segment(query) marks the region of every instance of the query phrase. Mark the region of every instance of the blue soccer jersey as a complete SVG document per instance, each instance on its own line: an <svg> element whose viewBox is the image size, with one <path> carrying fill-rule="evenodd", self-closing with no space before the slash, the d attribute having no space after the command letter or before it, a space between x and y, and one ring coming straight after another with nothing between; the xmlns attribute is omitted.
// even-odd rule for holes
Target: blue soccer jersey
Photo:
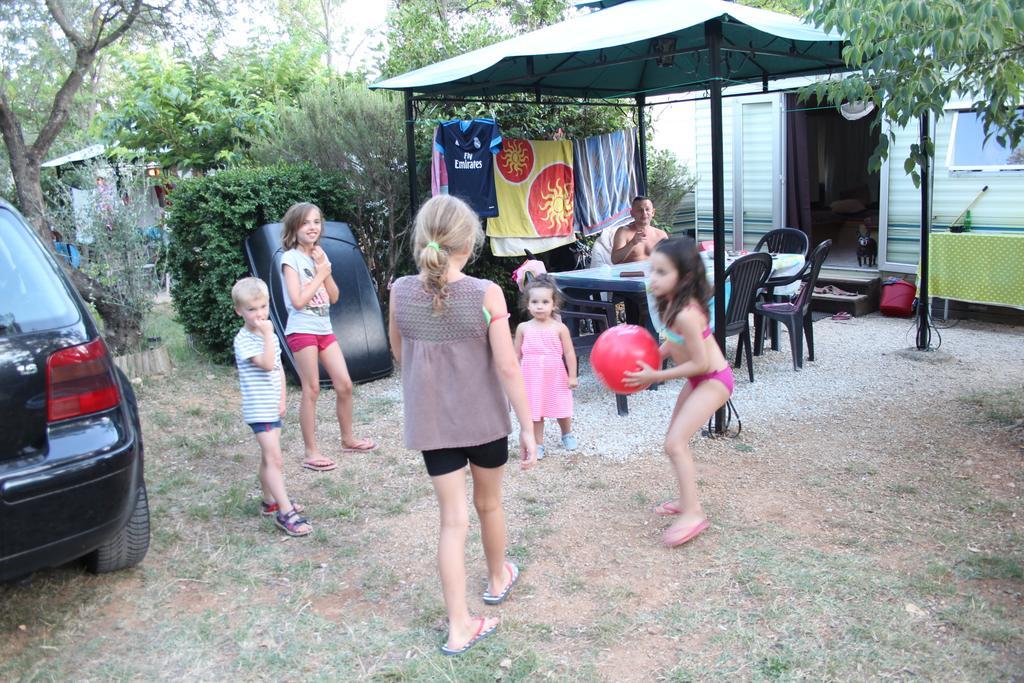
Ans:
<svg viewBox="0 0 1024 683"><path fill-rule="evenodd" d="M453 120L440 125L434 142L436 148L443 156L448 176L448 193L467 202L480 217L491 217L499 215L494 180L493 156L501 150L502 139L497 123L490 119L477 118L471 121Z"/></svg>

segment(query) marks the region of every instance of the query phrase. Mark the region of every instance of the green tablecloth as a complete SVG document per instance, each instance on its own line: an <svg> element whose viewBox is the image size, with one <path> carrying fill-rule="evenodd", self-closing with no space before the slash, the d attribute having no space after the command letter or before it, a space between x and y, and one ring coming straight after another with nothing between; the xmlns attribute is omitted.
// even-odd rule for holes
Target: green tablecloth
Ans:
<svg viewBox="0 0 1024 683"><path fill-rule="evenodd" d="M929 237L929 273L928 292L931 296L977 303L1024 308L1024 234L972 233L932 233Z"/></svg>

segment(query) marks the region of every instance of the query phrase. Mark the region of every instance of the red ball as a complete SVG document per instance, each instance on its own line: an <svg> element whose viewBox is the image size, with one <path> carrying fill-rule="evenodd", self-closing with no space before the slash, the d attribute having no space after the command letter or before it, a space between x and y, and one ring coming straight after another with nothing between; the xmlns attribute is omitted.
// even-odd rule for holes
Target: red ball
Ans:
<svg viewBox="0 0 1024 683"><path fill-rule="evenodd" d="M600 334L590 352L590 364L596 376L609 390L619 394L630 394L646 388L646 386L626 386L622 383L625 379L624 373L641 369L637 361L642 361L656 369L660 367L660 358L659 347L655 339L645 328L635 325L618 325L608 329Z"/></svg>

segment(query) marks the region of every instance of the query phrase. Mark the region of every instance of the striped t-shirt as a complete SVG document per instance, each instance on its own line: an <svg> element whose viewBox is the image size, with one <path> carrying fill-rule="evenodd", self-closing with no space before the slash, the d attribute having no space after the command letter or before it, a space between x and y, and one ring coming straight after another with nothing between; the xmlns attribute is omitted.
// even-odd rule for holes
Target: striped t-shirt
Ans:
<svg viewBox="0 0 1024 683"><path fill-rule="evenodd" d="M262 369L253 362L253 358L262 354L264 350L264 338L262 334L254 333L243 327L234 337L234 354L239 376L243 407L243 418L246 423L274 422L280 419L281 375L280 347L275 335L270 336L270 340L273 345L275 362L273 370L269 371Z"/></svg>

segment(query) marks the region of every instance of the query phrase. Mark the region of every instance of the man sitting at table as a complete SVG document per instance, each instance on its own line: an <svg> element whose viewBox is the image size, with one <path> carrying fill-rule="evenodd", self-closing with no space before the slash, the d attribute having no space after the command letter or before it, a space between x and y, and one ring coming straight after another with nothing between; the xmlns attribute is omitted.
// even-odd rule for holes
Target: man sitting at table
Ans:
<svg viewBox="0 0 1024 683"><path fill-rule="evenodd" d="M642 261L647 260L657 244L668 237L667 233L653 226L651 222L655 214L655 210L652 201L644 196L638 196L633 199L630 213L634 222L617 230L614 238L611 259L613 264Z"/></svg>
<svg viewBox="0 0 1024 683"><path fill-rule="evenodd" d="M650 224L656 212L652 202L648 197L640 195L633 199L630 213L634 223L619 228L614 237L611 259L613 264L647 261L657 244L668 238L667 233ZM631 297L623 297L626 321L631 324L640 324L643 320L646 306L641 306Z"/></svg>

